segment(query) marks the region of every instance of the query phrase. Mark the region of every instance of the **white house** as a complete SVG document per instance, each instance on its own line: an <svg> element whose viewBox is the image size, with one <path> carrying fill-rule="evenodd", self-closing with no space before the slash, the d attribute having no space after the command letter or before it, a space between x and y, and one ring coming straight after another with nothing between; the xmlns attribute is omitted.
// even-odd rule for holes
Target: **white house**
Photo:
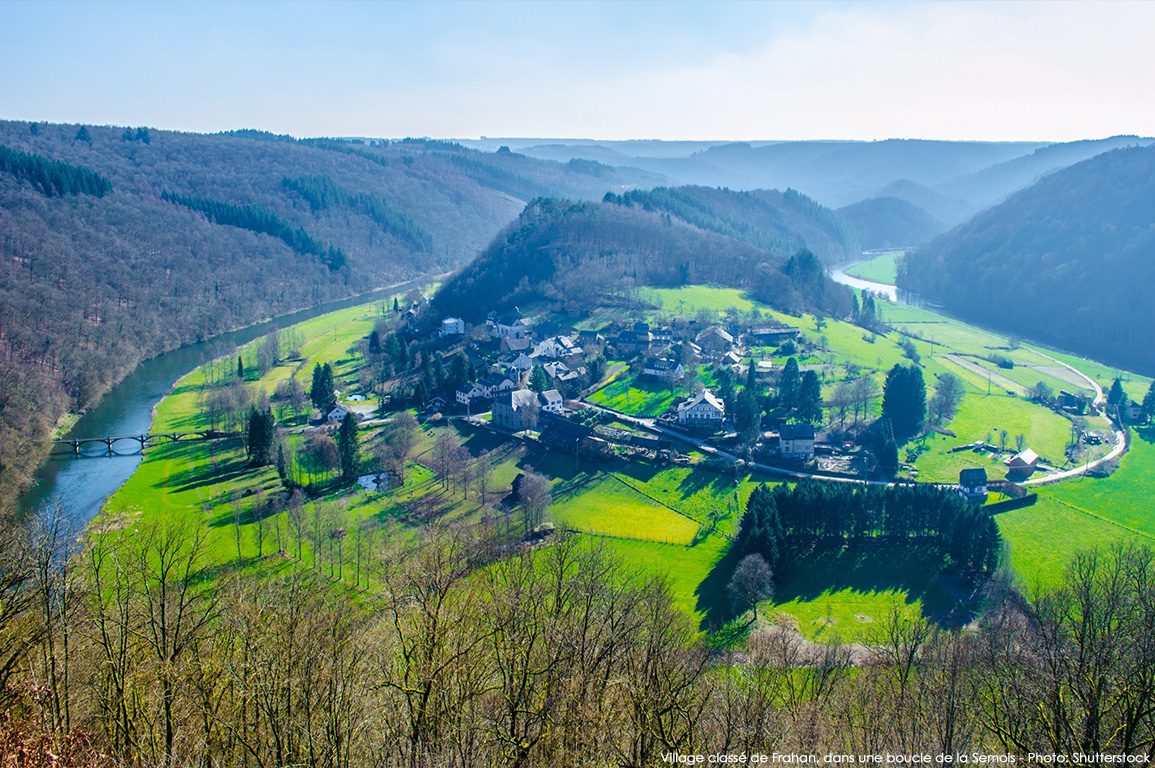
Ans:
<svg viewBox="0 0 1155 768"><path fill-rule="evenodd" d="M465 330L465 324L463 319L455 317L445 317L442 322L439 333L441 337L464 334Z"/></svg>
<svg viewBox="0 0 1155 768"><path fill-rule="evenodd" d="M567 336L553 336L538 343L535 349L535 356L546 359L565 359L575 355L583 354L582 348L576 344L572 338Z"/></svg>
<svg viewBox="0 0 1155 768"><path fill-rule="evenodd" d="M555 389L550 389L538 394L538 401L540 410L545 412L554 413L560 413L562 409L563 399L560 393Z"/></svg>
<svg viewBox="0 0 1155 768"><path fill-rule="evenodd" d="M484 396L490 398L494 398L499 394L517 389L518 383L512 378L502 374L493 374L477 383L477 385L482 391Z"/></svg>
<svg viewBox="0 0 1155 768"><path fill-rule="evenodd" d="M469 382L458 387L456 391L456 401L461 404L468 405L473 399L486 396L484 391L477 383Z"/></svg>
<svg viewBox="0 0 1155 768"><path fill-rule="evenodd" d="M682 379L685 375L685 370L683 365L674 360L666 359L653 359L646 362L643 369L644 374L653 377L675 381Z"/></svg>
<svg viewBox="0 0 1155 768"><path fill-rule="evenodd" d="M532 358L522 351L510 360L506 360L505 363L508 367L521 373L524 373L532 369L535 363Z"/></svg>
<svg viewBox="0 0 1155 768"><path fill-rule="evenodd" d="M325 419L329 422L333 422L338 423L343 421L345 417L349 415L351 411L337 404L327 415Z"/></svg>
<svg viewBox="0 0 1155 768"><path fill-rule="evenodd" d="M490 335L495 338L508 338L521 339L526 338L532 327L532 322L515 314L503 317L496 320L490 329Z"/></svg>
<svg viewBox="0 0 1155 768"><path fill-rule="evenodd" d="M678 406L678 423L684 426L717 428L721 426L725 416L724 404L708 390L704 390Z"/></svg>
<svg viewBox="0 0 1155 768"><path fill-rule="evenodd" d="M815 431L813 425L805 423L787 424L781 427L779 437L779 446L782 457L808 461L814 458Z"/></svg>

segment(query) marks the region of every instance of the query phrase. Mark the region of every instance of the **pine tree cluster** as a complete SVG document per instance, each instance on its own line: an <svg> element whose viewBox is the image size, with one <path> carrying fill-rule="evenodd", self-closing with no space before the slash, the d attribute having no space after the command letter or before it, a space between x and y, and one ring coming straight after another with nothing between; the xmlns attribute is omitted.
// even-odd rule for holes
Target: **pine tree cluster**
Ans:
<svg viewBox="0 0 1155 768"><path fill-rule="evenodd" d="M85 194L101 197L112 190L112 184L107 178L91 170L64 162L52 160L43 156L19 151L0 145L0 170L30 182L38 191L49 197L56 196Z"/></svg>
<svg viewBox="0 0 1155 768"><path fill-rule="evenodd" d="M998 563L1001 538L994 520L982 507L970 504L955 493L924 485L881 487L801 481L792 488L783 483L777 486L760 485L750 496L735 545L741 555L760 554L773 568L788 547L825 539L862 540L880 537L895 539L929 538L937 541L952 565L964 570L992 571Z"/></svg>
<svg viewBox="0 0 1155 768"><path fill-rule="evenodd" d="M333 272L347 265L347 257L341 249L333 246L326 247L323 243L308 235L304 229L283 219L270 209L253 205L237 205L209 199L185 196L165 190L162 194L163 200L202 212L212 221L218 224L233 226L277 238L298 253L315 256Z"/></svg>

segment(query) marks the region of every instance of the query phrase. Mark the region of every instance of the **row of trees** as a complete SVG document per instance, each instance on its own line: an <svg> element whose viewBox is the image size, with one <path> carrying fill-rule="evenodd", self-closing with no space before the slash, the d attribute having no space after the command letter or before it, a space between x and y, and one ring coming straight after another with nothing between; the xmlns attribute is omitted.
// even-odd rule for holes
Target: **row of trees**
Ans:
<svg viewBox="0 0 1155 768"><path fill-rule="evenodd" d="M1006 753L1025 761L1028 752L1146 755L1155 739L1155 610L1155 555L1139 546L1081 555L1070 564L1061 587L1025 601L999 579L972 630L945 632L899 606L879 620L857 656L838 644L814 645L784 626L759 630L737 651L709 651L664 588L596 544L574 537L499 559L493 543L463 530L428 528L411 543L380 541L373 546L371 588L356 593L319 574L291 568L278 578L228 577L212 590L202 586L220 567L208 562L204 531L143 523L135 536L106 532L70 558L60 556L60 518L42 520L30 531L8 532L0 550L0 707L0 751L29 766L194 765L416 768L423 765L492 766L661 765L663 754Z"/></svg>
<svg viewBox="0 0 1155 768"><path fill-rule="evenodd" d="M312 237L301 227L282 218L272 209L253 205L240 205L211 199L188 196L165 190L161 196L163 200L202 212L212 221L219 224L237 227L277 238L298 253L315 256L333 272L347 266L348 260L342 249L332 246L326 247L323 243Z"/></svg>
<svg viewBox="0 0 1155 768"><path fill-rule="evenodd" d="M934 539L940 543L951 564L964 570L993 571L998 563L1002 541L994 519L980 507L968 503L957 494L925 485L902 485L890 487L865 486L804 480L791 487L783 484L773 487L762 485L751 494L735 544L741 554L758 554L774 567L788 547L806 547L820 539L864 540L876 537Z"/></svg>

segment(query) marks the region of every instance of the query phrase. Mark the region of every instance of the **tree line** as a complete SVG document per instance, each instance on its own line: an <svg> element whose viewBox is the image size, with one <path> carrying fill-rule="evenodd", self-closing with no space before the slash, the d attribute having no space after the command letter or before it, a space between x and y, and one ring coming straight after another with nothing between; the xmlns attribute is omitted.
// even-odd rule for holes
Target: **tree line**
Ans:
<svg viewBox="0 0 1155 768"><path fill-rule="evenodd" d="M953 566L965 571L993 572L998 565L1002 541L993 517L979 506L969 503L956 493L924 484L883 487L803 480L794 485L760 486L750 495L735 543L740 555L759 554L774 568L787 550L802 551L822 540L836 539L859 543L881 537L900 542L913 539L935 541Z"/></svg>
<svg viewBox="0 0 1155 768"><path fill-rule="evenodd" d="M0 705L0 752L21 756L20 766L283 766L338 767L662 765L662 753L1002 753L1024 760L1028 752L1148 754L1155 739L1155 610L1155 555L1133 544L1076 556L1060 586L1025 599L996 577L982 614L967 631L946 630L900 607L880 618L862 647L810 643L783 624L757 628L739 650L710 649L660 581L643 577L625 561L587 537L561 536L546 546L503 553L481 529L425 528L415 537L377 538L356 589L327 574L291 566L274 576L230 575L209 559L203 528L141 521L134 536L111 531L90 538L83 550L61 553L62 518L49 512L28 529L8 532L0 550Z"/></svg>

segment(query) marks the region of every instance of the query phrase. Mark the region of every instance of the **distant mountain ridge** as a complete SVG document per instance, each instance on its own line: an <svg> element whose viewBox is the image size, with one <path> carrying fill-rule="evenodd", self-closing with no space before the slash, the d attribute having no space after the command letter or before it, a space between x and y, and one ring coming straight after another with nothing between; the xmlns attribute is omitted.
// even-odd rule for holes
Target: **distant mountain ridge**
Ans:
<svg viewBox="0 0 1155 768"><path fill-rule="evenodd" d="M1054 173L915 251L899 267L898 286L940 303L957 315L1006 332L1042 340L1147 373L1155 373L1155 319L1150 310L1152 288L1155 284L1155 146L1114 149Z"/></svg>

